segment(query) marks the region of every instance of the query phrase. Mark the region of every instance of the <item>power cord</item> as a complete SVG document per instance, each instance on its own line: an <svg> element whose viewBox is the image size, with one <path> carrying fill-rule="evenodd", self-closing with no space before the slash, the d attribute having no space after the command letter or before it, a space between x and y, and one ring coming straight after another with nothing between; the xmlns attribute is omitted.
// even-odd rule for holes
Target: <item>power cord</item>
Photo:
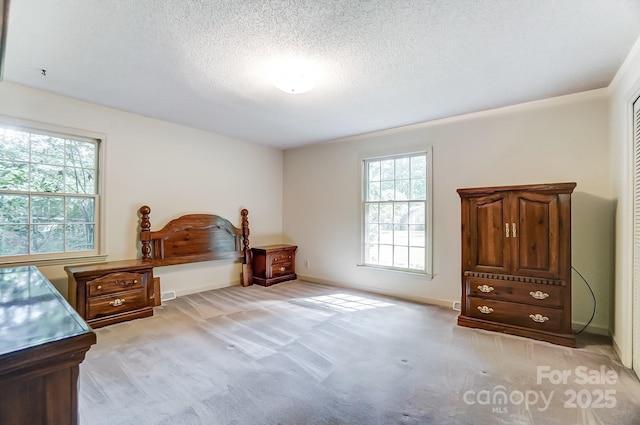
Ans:
<svg viewBox="0 0 640 425"><path fill-rule="evenodd" d="M596 298L594 293L591 287L588 282L580 272L573 266L570 267L582 278L583 282L584 281L592 296L593 302L593 308L591 316L587 323L584 326L584 327L577 332L575 332L575 335L578 335L582 333L589 325L592 321L595 315L597 302L596 303Z"/></svg>

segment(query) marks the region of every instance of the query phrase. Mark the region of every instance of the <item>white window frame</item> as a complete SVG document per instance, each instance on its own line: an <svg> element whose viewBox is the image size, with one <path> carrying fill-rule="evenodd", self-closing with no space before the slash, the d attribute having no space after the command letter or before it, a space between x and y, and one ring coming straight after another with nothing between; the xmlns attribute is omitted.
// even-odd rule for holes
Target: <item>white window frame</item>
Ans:
<svg viewBox="0 0 640 425"><path fill-rule="evenodd" d="M106 135L99 133L18 118L6 116L0 116L0 126L21 131L44 134L71 139L95 142L97 146L96 177L95 212L95 242L94 249L89 251L63 252L9 256L0 257L0 267L12 266L33 265L38 266L48 266L74 264L94 263L106 260L104 236L104 163Z"/></svg>
<svg viewBox="0 0 640 425"><path fill-rule="evenodd" d="M412 149L394 150L387 150L370 153L359 158L361 179L360 188L360 212L359 216L360 228L360 261L359 266L389 271L422 275L431 279L433 278L433 168L433 161L432 146L418 146ZM366 161L393 158L400 158L418 154L426 154L426 176L427 180L426 185L427 197L425 203L425 270L419 270L380 265L368 264L365 263L365 228L366 222L365 215L366 213L365 208L367 196L367 187L368 179L366 167Z"/></svg>

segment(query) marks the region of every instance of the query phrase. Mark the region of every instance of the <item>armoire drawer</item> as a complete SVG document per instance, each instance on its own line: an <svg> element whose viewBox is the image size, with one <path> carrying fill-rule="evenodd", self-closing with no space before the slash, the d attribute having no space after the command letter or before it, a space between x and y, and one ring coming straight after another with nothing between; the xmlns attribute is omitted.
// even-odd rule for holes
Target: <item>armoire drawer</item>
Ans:
<svg viewBox="0 0 640 425"><path fill-rule="evenodd" d="M466 279L466 292L468 296L493 299L494 300L504 301L550 307L562 307L564 294L564 286L517 282L505 280L488 279L468 277Z"/></svg>
<svg viewBox="0 0 640 425"><path fill-rule="evenodd" d="M469 312L469 316L480 319L519 326L539 330L543 330L551 332L556 332L562 328L563 311L559 309L520 304L474 297L468 297Z"/></svg>

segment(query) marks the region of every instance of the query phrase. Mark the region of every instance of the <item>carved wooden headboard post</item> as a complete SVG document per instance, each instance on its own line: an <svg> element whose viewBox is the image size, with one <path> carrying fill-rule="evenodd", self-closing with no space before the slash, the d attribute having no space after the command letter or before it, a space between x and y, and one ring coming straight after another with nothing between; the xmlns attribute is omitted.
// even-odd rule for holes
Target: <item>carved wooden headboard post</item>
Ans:
<svg viewBox="0 0 640 425"><path fill-rule="evenodd" d="M142 255L142 259L151 259L151 249L150 245L151 235L151 224L149 219L149 215L151 211L150 206L142 206L139 210L141 215L140 234L140 238L142 245L141 249Z"/></svg>
<svg viewBox="0 0 640 425"><path fill-rule="evenodd" d="M243 249L242 281L242 286L248 286L252 284L252 269L251 252L249 238L250 232L249 228L248 213L248 209L242 209L241 212L242 221L241 224L242 229Z"/></svg>

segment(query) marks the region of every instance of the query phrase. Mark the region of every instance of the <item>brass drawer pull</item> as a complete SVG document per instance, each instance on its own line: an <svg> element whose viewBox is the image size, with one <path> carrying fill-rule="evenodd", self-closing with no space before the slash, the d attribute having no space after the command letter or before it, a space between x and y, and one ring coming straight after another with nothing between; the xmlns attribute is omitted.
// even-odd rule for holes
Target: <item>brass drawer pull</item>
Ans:
<svg viewBox="0 0 640 425"><path fill-rule="evenodd" d="M114 300L109 302L110 305L115 307L120 306L124 304L126 300L124 299L116 299Z"/></svg>
<svg viewBox="0 0 640 425"><path fill-rule="evenodd" d="M281 267L280 266L279 271L283 272L287 269L285 267Z"/></svg>
<svg viewBox="0 0 640 425"><path fill-rule="evenodd" d="M489 293L495 290L494 289L494 288L485 284L483 285L478 286L478 290L479 290L484 293Z"/></svg>
<svg viewBox="0 0 640 425"><path fill-rule="evenodd" d="M540 314L532 314L528 316L535 322L539 323L543 323L549 320L549 318Z"/></svg>
<svg viewBox="0 0 640 425"><path fill-rule="evenodd" d="M487 306L479 306L477 307L480 312L484 314L489 314L493 312L494 310L491 308Z"/></svg>
<svg viewBox="0 0 640 425"><path fill-rule="evenodd" d="M531 291L530 294L533 298L540 300L543 300L549 297L549 294L538 290L539 291Z"/></svg>
<svg viewBox="0 0 640 425"><path fill-rule="evenodd" d="M101 290L102 288L101 284L100 286L99 284L96 288L97 290Z"/></svg>
<svg viewBox="0 0 640 425"><path fill-rule="evenodd" d="M505 223L505 237L507 238L511 237L509 235L509 224L507 223Z"/></svg>

